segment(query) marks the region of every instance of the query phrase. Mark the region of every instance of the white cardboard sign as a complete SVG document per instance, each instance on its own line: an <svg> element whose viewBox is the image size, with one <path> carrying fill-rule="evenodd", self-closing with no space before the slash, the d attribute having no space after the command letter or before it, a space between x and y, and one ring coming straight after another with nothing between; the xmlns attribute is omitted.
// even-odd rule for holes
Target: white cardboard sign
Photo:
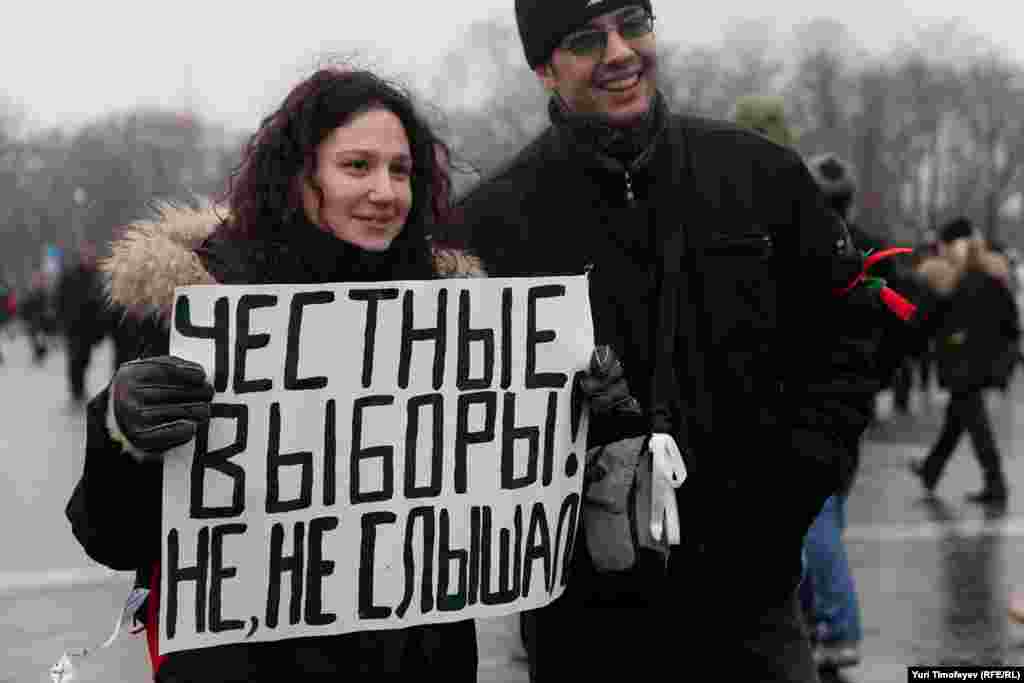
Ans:
<svg viewBox="0 0 1024 683"><path fill-rule="evenodd" d="M545 605L563 593L579 512L588 420L574 391L576 373L586 367L594 343L586 277L464 279L316 285L197 286L178 289L171 331L171 353L202 364L216 390L211 421L192 442L167 455L164 464L159 640L161 653L219 645L384 629L501 615Z"/></svg>

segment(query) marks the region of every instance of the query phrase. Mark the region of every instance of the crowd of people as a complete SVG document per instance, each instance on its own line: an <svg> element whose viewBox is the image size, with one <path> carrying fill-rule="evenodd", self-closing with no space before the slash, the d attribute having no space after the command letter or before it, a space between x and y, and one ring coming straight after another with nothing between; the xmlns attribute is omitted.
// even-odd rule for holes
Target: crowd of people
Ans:
<svg viewBox="0 0 1024 683"><path fill-rule="evenodd" d="M105 340L110 340L114 349L113 368L136 355L136 329L108 299L106 288L107 277L100 270L98 246L85 240L66 258L62 260L55 272L39 269L34 272L27 287L21 293L14 287L6 286L4 314L0 316L0 327L6 327L12 336L22 335L29 346L33 365L42 366L54 348L62 348L65 360L65 373L69 403L73 409L83 408L88 397L86 378L95 349Z"/></svg>
<svg viewBox="0 0 1024 683"><path fill-rule="evenodd" d="M933 497L943 470L965 430L969 434L982 474L983 489L965 496L972 503L1000 507L1006 504L1009 490L987 412L985 392L989 389L1007 390L1021 358L1016 272L1004 250L989 244L966 216L955 216L930 234L934 236L880 262L870 272L879 282L890 284L916 307L916 332L884 361L882 389L889 390L896 415L910 416L910 395L915 386L931 397L932 380L950 395L940 433L927 458L908 462L909 469L920 481L926 496ZM844 455L842 479L808 530L804 550L804 573L800 588L800 598L816 664L822 670L837 670L859 664L862 633L860 604L843 540L847 500L855 482L860 456L859 441ZM847 160L830 152L809 157L805 162L831 209L845 221L856 248L866 255L883 253L895 246L859 226L855 214L858 187L855 170ZM757 131L784 146L797 141L786 123L785 101L779 96L760 95L741 98L733 113L737 124Z"/></svg>
<svg viewBox="0 0 1024 683"><path fill-rule="evenodd" d="M251 136L226 191L224 210L171 207L132 226L101 261L87 244L55 284L39 278L17 306L40 362L56 330L65 337L70 397L88 405L84 471L66 507L74 534L91 558L111 568L136 571L138 585L152 588L144 610L155 681L264 681L295 674L306 680L401 680L428 673L459 681L477 680L476 626L472 621L158 654L154 620L160 596L161 460L209 421L214 391L202 367L169 354L168 331L174 288L182 285L360 282L447 277L589 275L596 358L580 383L591 414L589 456L640 447L681 453L689 477L676 491L682 541L666 549L640 546L626 569L604 569L589 534L573 546L571 581L558 601L520 615L531 683L545 683L570 676L597 681L674 667L687 658L729 665L730 676L761 681L814 683L822 670L859 662L860 609L842 538L846 500L855 483L861 442L883 388L896 388L923 358L934 359L939 382L952 392L942 433L927 459L910 467L930 494L963 431L970 433L986 485L971 501L1004 504L1009 492L985 409L984 390L1007 387L1020 356L1017 313L1008 264L963 217L941 226L938 243L901 250L858 227L856 171L836 153L801 158L779 97L761 96L740 101L732 122L673 113L658 90L655 15L651 0L515 0L514 9L526 63L548 94L550 126L498 171L458 198L452 195L450 151L406 90L363 69L325 68L300 81ZM108 335L116 342L115 372L105 388L88 398L83 378L93 347ZM130 512L120 493L133 491Z"/></svg>

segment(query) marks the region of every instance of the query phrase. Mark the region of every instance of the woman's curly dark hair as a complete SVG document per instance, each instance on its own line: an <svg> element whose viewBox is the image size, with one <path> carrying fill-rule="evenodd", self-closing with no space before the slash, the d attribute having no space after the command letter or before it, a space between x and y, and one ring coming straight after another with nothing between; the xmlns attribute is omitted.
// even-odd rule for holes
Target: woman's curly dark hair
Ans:
<svg viewBox="0 0 1024 683"><path fill-rule="evenodd" d="M448 163L449 149L417 112L411 96L406 90L363 69L325 68L317 71L294 87L277 110L265 118L243 148L242 157L229 182L226 201L231 212L230 231L240 237L266 236L288 224L303 208L299 180L310 180L315 172L317 148L335 129L348 123L357 116L370 110L385 109L399 117L409 140L413 163L411 182L412 204L405 228L395 245L421 243L432 225L440 224L448 220L451 204L451 181Z"/></svg>

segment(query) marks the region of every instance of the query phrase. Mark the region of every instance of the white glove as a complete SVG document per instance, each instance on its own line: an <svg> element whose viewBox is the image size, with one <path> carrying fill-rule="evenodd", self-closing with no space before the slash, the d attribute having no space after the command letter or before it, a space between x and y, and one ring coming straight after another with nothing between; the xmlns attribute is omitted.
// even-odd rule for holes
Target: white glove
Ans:
<svg viewBox="0 0 1024 683"><path fill-rule="evenodd" d="M679 545L681 538L680 523L674 489L680 487L687 477L687 471L677 444L671 434L657 433L652 435L649 441L649 450L652 455L652 484L650 530L655 541L662 541L664 530L668 545Z"/></svg>

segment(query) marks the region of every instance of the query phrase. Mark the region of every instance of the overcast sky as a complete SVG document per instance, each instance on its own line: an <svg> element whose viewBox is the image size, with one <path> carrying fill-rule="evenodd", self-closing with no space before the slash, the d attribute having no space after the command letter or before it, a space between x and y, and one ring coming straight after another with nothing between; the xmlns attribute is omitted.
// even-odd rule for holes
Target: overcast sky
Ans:
<svg viewBox="0 0 1024 683"><path fill-rule="evenodd" d="M76 124L113 109L126 109L140 104L179 107L189 102L205 117L241 129L251 128L287 88L314 65L319 55L359 51L365 62L416 83L416 72L431 74L436 59L457 42L467 23L493 16L513 22L512 0L297 0L283 3L231 0L172 0L167 2L107 0L12 0L0 13L4 29L0 44L0 92L20 104L30 128ZM873 51L885 50L911 35L917 26L958 17L1024 61L1023 9L1011 0L858 0L834 3L817 0L778 0L774 3L745 0L653 0L660 38L692 44L717 42L725 26L738 19L771 19L781 33L812 17L828 17L846 23L856 39Z"/></svg>

